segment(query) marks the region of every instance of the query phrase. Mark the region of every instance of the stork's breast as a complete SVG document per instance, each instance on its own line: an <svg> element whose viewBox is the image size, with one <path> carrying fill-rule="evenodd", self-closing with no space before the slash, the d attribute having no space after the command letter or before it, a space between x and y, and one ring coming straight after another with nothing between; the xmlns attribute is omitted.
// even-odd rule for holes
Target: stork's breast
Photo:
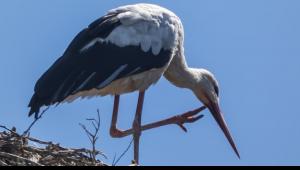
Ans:
<svg viewBox="0 0 300 170"><path fill-rule="evenodd" d="M132 76L120 79L113 82L111 84L104 88L98 91L100 92L97 94L103 96L108 95L112 95L128 93L136 91L142 91L147 89L152 85L158 82L161 77L166 69L165 66L164 68L158 69L153 69L149 71L145 72Z"/></svg>
<svg viewBox="0 0 300 170"><path fill-rule="evenodd" d="M104 88L100 89L92 89L88 91L84 91L68 97L64 102L66 102L70 103L74 101L79 98L90 98L98 96L117 95L119 95L129 93L136 91L143 91L147 89L152 85L158 82L158 81L162 76L166 69L166 67L159 69L153 69L149 71L132 76L120 79L114 81Z"/></svg>

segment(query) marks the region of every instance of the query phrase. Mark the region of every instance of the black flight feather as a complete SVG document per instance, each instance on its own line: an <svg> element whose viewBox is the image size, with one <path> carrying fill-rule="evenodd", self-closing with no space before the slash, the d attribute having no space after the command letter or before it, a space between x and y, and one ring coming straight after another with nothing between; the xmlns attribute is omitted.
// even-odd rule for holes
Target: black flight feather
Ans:
<svg viewBox="0 0 300 170"><path fill-rule="evenodd" d="M170 61L172 53L171 51L162 49L158 55L154 55L151 49L147 52L142 51L141 46L132 46L120 47L111 43L103 42L97 42L87 49L81 51L85 46L97 38L105 38L117 27L121 25L121 23L117 17L118 13L111 13L93 22L90 26L79 33L71 43L61 58L58 59L41 77L36 84L35 88L35 92L29 104L30 109L29 116L34 114L37 118L41 107L63 102L68 96L73 95L79 92L90 90L96 88L104 88L99 86L113 74L117 70L123 66L125 66L121 73L111 81L141 73L156 68L162 68Z"/></svg>

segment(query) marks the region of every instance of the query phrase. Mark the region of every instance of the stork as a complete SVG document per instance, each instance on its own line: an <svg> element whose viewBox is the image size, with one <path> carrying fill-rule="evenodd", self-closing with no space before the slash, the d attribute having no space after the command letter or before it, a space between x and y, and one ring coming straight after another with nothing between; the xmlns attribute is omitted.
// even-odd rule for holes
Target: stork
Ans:
<svg viewBox="0 0 300 170"><path fill-rule="evenodd" d="M184 53L184 31L182 23L178 16L169 10L159 6L151 4L135 4L120 7L110 10L106 15L95 21L77 35L63 54L42 76L37 82L35 86L35 92L29 104L30 109L29 116L35 115L35 119L39 117L40 107L64 103L69 103L79 98L90 98L96 96L102 96L111 95L115 96L110 133L112 137L118 138L133 135L134 141L134 161L139 164L139 142L142 131L151 129L171 124L177 124L185 131L184 123L192 123L203 117L199 113L206 108L208 108L224 133L237 156L239 157L238 151L228 129L222 113L219 106L219 90L218 83L213 74L204 69L189 68L187 64ZM174 85L180 88L186 88L191 90L204 106L198 109L165 120L142 126L141 122L144 99L146 90L152 85L156 83L163 76ZM139 92L138 102L132 129L126 130L121 130L117 128L117 122L120 98L121 95L135 91Z"/></svg>

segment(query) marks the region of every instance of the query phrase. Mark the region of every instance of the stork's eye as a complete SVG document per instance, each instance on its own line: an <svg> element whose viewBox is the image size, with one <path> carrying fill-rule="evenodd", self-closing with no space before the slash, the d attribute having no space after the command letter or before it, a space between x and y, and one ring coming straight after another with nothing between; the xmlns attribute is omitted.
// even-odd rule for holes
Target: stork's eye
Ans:
<svg viewBox="0 0 300 170"><path fill-rule="evenodd" d="M214 85L214 88L215 92L219 98L219 87L216 85Z"/></svg>

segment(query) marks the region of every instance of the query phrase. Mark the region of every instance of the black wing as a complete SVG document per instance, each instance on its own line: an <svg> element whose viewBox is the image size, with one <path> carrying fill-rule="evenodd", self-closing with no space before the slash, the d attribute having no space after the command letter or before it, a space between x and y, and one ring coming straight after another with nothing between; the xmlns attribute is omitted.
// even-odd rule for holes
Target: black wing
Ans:
<svg viewBox="0 0 300 170"><path fill-rule="evenodd" d="M121 23L116 16L119 15L116 13L111 13L97 20L88 27L78 34L69 46L63 56L57 60L41 78L37 81L35 88L35 93L32 98L29 105L31 109L29 115L30 116L34 114L37 118L41 106L47 106L64 101L68 96L73 95L79 92L90 90L95 88L100 89L108 85L113 81L118 79L137 74L156 68L162 68L168 63L171 58L171 51L162 49L159 55L153 55L152 51L146 52L142 51L140 46L134 46L120 47L111 43L101 42L97 42L89 48L83 51L81 51L85 46L97 38L105 38L117 27L121 25ZM120 72L111 80L111 75L116 74L116 70Z"/></svg>

